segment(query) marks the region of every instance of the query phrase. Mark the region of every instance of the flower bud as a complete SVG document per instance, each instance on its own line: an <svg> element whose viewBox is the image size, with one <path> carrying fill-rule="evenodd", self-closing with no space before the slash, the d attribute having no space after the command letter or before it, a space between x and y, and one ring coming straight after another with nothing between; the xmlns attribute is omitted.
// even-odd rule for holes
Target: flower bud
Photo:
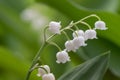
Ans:
<svg viewBox="0 0 120 80"><path fill-rule="evenodd" d="M84 36L84 31L82 30L78 30L74 32L72 33L74 34L72 34L74 38L80 36Z"/></svg>
<svg viewBox="0 0 120 80"><path fill-rule="evenodd" d="M69 53L69 51L74 51L75 53L76 50L73 43L73 40L68 40L70 41L66 41L65 44L66 49Z"/></svg>
<svg viewBox="0 0 120 80"><path fill-rule="evenodd" d="M93 38L97 39L96 34L97 34L95 30L86 30L85 33L84 38L85 36L85 40L91 39L95 39Z"/></svg>
<svg viewBox="0 0 120 80"><path fill-rule="evenodd" d="M81 46L86 46L88 44L85 44L85 40L84 37L80 36L79 37L75 37L73 40L73 43L76 49L77 49Z"/></svg>
<svg viewBox="0 0 120 80"><path fill-rule="evenodd" d="M55 76L51 73L47 73L49 74L45 74L42 76L42 80L55 80Z"/></svg>
<svg viewBox="0 0 120 80"><path fill-rule="evenodd" d="M60 34L60 29L61 27L60 22L51 21L49 24L49 29L52 33L59 34Z"/></svg>
<svg viewBox="0 0 120 80"><path fill-rule="evenodd" d="M104 21L96 21L95 24L95 29L106 30L106 28L107 30L106 25Z"/></svg>
<svg viewBox="0 0 120 80"><path fill-rule="evenodd" d="M40 66L40 67L43 67L43 68L38 68L38 74L37 74L38 77L43 76L44 74L46 74L46 73L50 73L50 69L48 65ZM46 69L46 71L44 69ZM43 68L45 68L43 69ZM47 71L47 72L46 71Z"/></svg>
<svg viewBox="0 0 120 80"><path fill-rule="evenodd" d="M70 58L67 52L65 51L60 51L62 52L58 52L56 55L57 61L55 62L60 63L67 63L65 62L70 61Z"/></svg>

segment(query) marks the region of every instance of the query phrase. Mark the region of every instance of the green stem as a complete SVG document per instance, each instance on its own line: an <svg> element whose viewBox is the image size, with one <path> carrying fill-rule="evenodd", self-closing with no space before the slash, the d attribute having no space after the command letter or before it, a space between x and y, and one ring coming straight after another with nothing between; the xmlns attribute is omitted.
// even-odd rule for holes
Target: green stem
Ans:
<svg viewBox="0 0 120 80"><path fill-rule="evenodd" d="M46 38L46 42L47 42L56 35L58 34L54 34L52 35L47 39Z"/></svg>
<svg viewBox="0 0 120 80"><path fill-rule="evenodd" d="M87 19L91 17L95 17L99 20L101 20L100 17L95 14L94 14L87 16L81 19L80 21L86 20Z"/></svg>
<svg viewBox="0 0 120 80"><path fill-rule="evenodd" d="M73 32L76 31L70 28L67 29L70 30Z"/></svg>
<svg viewBox="0 0 120 80"><path fill-rule="evenodd" d="M31 67L30 67L26 77L26 80L29 80L31 74L33 70L31 70L37 62L39 59L39 57L43 50L47 44L46 42L44 43L43 44L37 53L32 62L32 63Z"/></svg>
<svg viewBox="0 0 120 80"><path fill-rule="evenodd" d="M74 32L75 32L76 36L78 36L77 32L74 30L70 28L67 29L70 30ZM70 40L70 39L69 38L69 40Z"/></svg>
<svg viewBox="0 0 120 80"><path fill-rule="evenodd" d="M39 57L42 52L44 48L47 44L47 41L54 37L55 36L57 35L55 34L51 36L46 40L46 34L47 26L44 30L44 42L45 40L44 44L43 44L34 58L31 66L27 74L26 79L27 80L29 80L31 74L33 70L32 69L39 59ZM99 20L101 20L97 15L93 14L88 16L84 18L83 18L80 20L74 23L71 22L70 26L68 26L60 31L63 32L66 36L69 40L70 39L66 33L63 31L72 27L73 27L73 26L78 24L79 23L83 23L84 25L83 21L91 17L95 17ZM90 26L89 25L85 23L85 25L87 25L90 29Z"/></svg>
<svg viewBox="0 0 120 80"><path fill-rule="evenodd" d="M30 70L32 71L39 68L43 69L47 74L48 72L44 67L40 66L37 66L34 68Z"/></svg>
<svg viewBox="0 0 120 80"><path fill-rule="evenodd" d="M49 42L47 43L53 45L59 49L59 51L63 51L62 50L56 43L52 42Z"/></svg>
<svg viewBox="0 0 120 80"><path fill-rule="evenodd" d="M82 21L79 23L86 25L90 30L91 28L91 27L88 23Z"/></svg>
<svg viewBox="0 0 120 80"><path fill-rule="evenodd" d="M44 41L46 41L46 30L48 29L48 25L46 28L45 26L44 33Z"/></svg>
<svg viewBox="0 0 120 80"><path fill-rule="evenodd" d="M64 31L62 31L68 40L70 40L70 39L66 32Z"/></svg>
<svg viewBox="0 0 120 80"><path fill-rule="evenodd" d="M26 80L29 80L30 76L32 71L30 70L29 70L26 77Z"/></svg>
<svg viewBox="0 0 120 80"><path fill-rule="evenodd" d="M78 30L79 30L78 26L76 25L74 25L77 31Z"/></svg>
<svg viewBox="0 0 120 80"><path fill-rule="evenodd" d="M73 27L73 26L83 22L85 22L83 21L89 18L92 17L98 18L96 19L101 20L100 17L94 14L90 15L81 19L78 21L72 24L71 25L69 28Z"/></svg>

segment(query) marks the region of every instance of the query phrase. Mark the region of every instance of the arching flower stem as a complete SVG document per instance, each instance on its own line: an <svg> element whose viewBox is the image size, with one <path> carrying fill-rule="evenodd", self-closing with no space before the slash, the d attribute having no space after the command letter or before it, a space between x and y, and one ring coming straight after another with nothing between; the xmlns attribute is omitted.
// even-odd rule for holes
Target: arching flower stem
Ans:
<svg viewBox="0 0 120 80"><path fill-rule="evenodd" d="M26 77L26 80L29 80L31 74L33 70L31 70L35 65L38 61L39 59L39 57L43 50L46 46L48 43L46 42L44 42L37 53L32 62L32 63L31 67L30 67Z"/></svg>
<svg viewBox="0 0 120 80"><path fill-rule="evenodd" d="M31 73L33 70L30 69L33 69L34 65L35 66L39 59L39 57L42 52L48 43L47 42L52 38L58 34L53 34L53 35L46 39L46 31L48 27L47 26L44 30L44 42L37 53L32 62L32 63L31 67L30 67L26 77L26 80L29 80ZM76 23L71 22L71 24L64 28L60 30L60 32L64 32L64 33L68 39L69 39L68 35L63 31L69 29L70 29L74 26L80 23L81 23L89 27L90 28L91 28L88 24L83 21L89 18L94 17L95 17L99 20L101 20L97 15L93 14L91 15L90 15L79 20L80 21L74 22ZM57 46L56 45L56 47L57 47Z"/></svg>
<svg viewBox="0 0 120 80"><path fill-rule="evenodd" d="M47 43L53 45L59 49L59 51L63 51L62 50L56 43L52 42L49 42Z"/></svg>
<svg viewBox="0 0 120 80"><path fill-rule="evenodd" d="M66 37L68 41L69 39L70 41L70 39L66 32L64 31L62 31Z"/></svg>

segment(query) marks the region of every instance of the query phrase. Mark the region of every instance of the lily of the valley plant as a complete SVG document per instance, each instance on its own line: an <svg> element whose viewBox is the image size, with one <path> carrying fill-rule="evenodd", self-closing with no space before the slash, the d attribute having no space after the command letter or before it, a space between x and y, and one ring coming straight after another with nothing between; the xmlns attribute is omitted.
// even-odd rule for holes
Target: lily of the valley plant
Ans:
<svg viewBox="0 0 120 80"><path fill-rule="evenodd" d="M40 55L42 52L44 48L47 44L49 44L53 45L57 47L59 51L56 54L56 63L60 64L61 63L63 64L69 62L67 61L71 61L69 54L70 51L77 52L75 51L81 47L83 47L87 46L87 45L86 41L90 39L99 39L97 38L97 34L96 30L98 29L99 30L105 30L107 29L106 26L105 22L100 19L100 17L94 14L87 16L83 18L76 22L71 21L69 25L66 27L62 28L61 23L61 22L52 21L47 25L49 26L45 27L44 32L44 42L40 49L33 60L32 64L29 70L27 75L26 80L29 80L31 72L36 69L38 69L38 73L37 75L38 77L42 77L42 80L55 80L55 77L53 73L51 73L50 68L49 66L45 64L46 65L41 65ZM65 46L65 49L61 49L57 44L49 40L55 36L63 34L61 33L65 34L67 40L64 44L63 46ZM89 18L90 18L93 17L97 18L97 20L94 24L94 27L92 27L86 22L84 21ZM84 31L85 30L79 29L77 25L79 24L82 24L88 27L88 29ZM71 34L73 37L71 40L66 32L66 30L70 30L74 32ZM46 31L47 29L52 33L54 34L52 35L51 36L47 38L46 35L47 34ZM75 29L72 28L75 27Z"/></svg>

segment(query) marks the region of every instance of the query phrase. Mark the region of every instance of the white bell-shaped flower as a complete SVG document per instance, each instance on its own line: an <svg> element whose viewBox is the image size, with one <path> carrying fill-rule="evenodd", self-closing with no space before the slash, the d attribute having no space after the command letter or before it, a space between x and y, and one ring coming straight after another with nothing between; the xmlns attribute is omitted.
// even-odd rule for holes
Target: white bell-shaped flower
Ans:
<svg viewBox="0 0 120 80"><path fill-rule="evenodd" d="M59 34L60 34L60 29L61 27L60 22L51 21L49 24L49 29L52 33Z"/></svg>
<svg viewBox="0 0 120 80"><path fill-rule="evenodd" d="M107 29L106 25L104 21L96 21L95 24L95 29L106 30Z"/></svg>
<svg viewBox="0 0 120 80"><path fill-rule="evenodd" d="M77 49L81 46L86 46L88 44L85 44L85 40L84 37L80 36L79 37L75 37L73 40L73 43L76 49Z"/></svg>
<svg viewBox="0 0 120 80"><path fill-rule="evenodd" d="M85 34L84 36L85 40L92 39L97 39L96 34L97 34L95 30L89 29L91 30L87 30L86 29Z"/></svg>
<svg viewBox="0 0 120 80"><path fill-rule="evenodd" d="M43 76L44 74L46 74L46 73L50 73L50 67L48 65L44 65L39 67L43 67L43 68L38 68L38 74L37 74L38 77ZM43 69L43 68L45 68ZM44 69L46 69L44 70ZM47 70L45 71L45 70ZM47 71L47 72L46 72Z"/></svg>
<svg viewBox="0 0 120 80"><path fill-rule="evenodd" d="M45 74L42 76L42 80L55 80L55 76L51 73L47 73L49 74Z"/></svg>
<svg viewBox="0 0 120 80"><path fill-rule="evenodd" d="M72 34L74 38L80 36L84 36L84 31L82 30L78 30L74 32L72 33L74 34Z"/></svg>
<svg viewBox="0 0 120 80"><path fill-rule="evenodd" d="M65 47L68 52L70 51L74 51L75 52L76 51L75 47L73 43L73 40L70 40L65 42Z"/></svg>
<svg viewBox="0 0 120 80"><path fill-rule="evenodd" d="M70 61L70 58L67 52L65 51L60 51L62 52L58 52L56 55L57 61L55 62L60 63L67 63L65 62Z"/></svg>

